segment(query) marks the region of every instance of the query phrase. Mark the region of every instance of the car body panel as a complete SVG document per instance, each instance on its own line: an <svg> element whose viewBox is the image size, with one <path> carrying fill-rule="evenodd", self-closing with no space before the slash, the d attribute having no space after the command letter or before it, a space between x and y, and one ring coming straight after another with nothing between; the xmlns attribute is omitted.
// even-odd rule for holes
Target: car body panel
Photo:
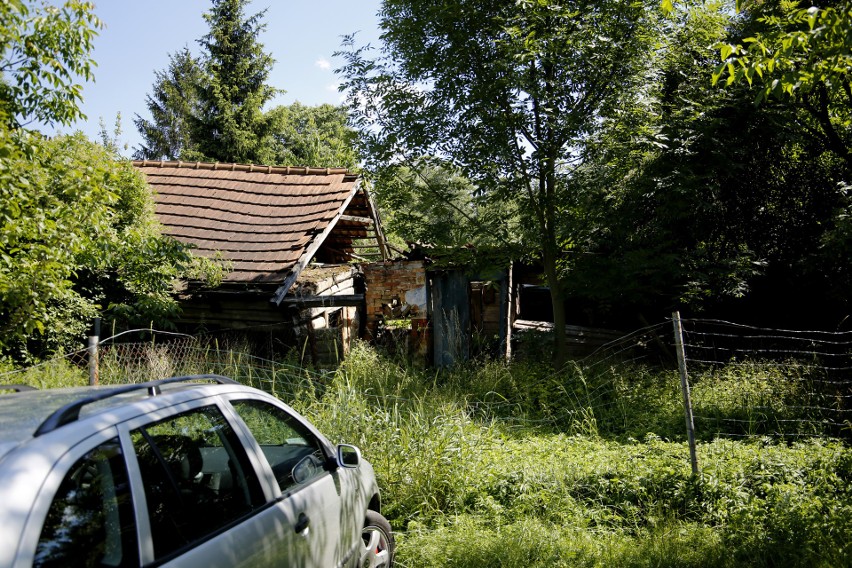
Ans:
<svg viewBox="0 0 852 568"><path fill-rule="evenodd" d="M308 543L295 532L297 517L292 507L285 503L277 503L263 509L244 521L184 552L172 560L161 565L170 568L182 568L188 566L202 566L206 568L222 568L231 567L240 568L295 567L318 566L321 565L308 563L309 555Z"/></svg>

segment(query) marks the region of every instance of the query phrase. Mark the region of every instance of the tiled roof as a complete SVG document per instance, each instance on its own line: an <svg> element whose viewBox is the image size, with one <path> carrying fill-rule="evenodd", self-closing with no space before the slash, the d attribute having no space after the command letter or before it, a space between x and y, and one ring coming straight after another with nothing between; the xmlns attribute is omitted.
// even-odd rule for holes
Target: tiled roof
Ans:
<svg viewBox="0 0 852 568"><path fill-rule="evenodd" d="M183 242L194 245L196 254L211 256L218 251L232 263L232 271L225 279L226 283L280 284L302 268L318 250L344 212L352 214L347 208L360 188L357 176L343 169L293 168L233 164L144 161L133 161L155 191L156 213L166 233ZM337 252L351 253L352 239L367 236L364 225L353 227L342 222L334 240Z"/></svg>

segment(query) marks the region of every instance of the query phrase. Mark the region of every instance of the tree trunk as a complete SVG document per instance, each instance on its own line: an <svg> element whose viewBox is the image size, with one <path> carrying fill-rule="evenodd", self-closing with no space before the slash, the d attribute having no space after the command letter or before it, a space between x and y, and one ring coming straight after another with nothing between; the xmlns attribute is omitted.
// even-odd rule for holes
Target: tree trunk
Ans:
<svg viewBox="0 0 852 568"><path fill-rule="evenodd" d="M552 362L555 370L560 370L566 365L567 357L565 303L558 277L556 263L557 259L555 243L546 243L543 257L544 271L550 291L554 322L553 337L553 355Z"/></svg>

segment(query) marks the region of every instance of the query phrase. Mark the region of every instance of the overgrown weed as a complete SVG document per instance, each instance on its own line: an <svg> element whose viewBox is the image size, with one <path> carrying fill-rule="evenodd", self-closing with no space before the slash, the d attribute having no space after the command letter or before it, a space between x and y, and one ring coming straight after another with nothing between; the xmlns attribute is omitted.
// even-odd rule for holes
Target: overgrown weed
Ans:
<svg viewBox="0 0 852 568"><path fill-rule="evenodd" d="M143 377L158 365L183 372L219 372L273 392L307 416L333 440L357 444L375 468L383 494L383 510L398 533L400 566L437 567L609 567L852 566L852 452L846 444L801 426L808 416L800 411L815 406L814 389L805 368L753 364L698 371L693 378L693 398L703 426L711 416L717 429L699 430L699 476L691 473L677 373L633 365L574 365L558 373L537 362L478 361L440 372L416 367L360 344L334 373L322 373L283 362L275 364L244 354L207 349L204 355L163 360L161 351L141 359L145 372L102 365L102 381L111 382ZM28 382L42 387L86 383L86 370L65 362L4 377L5 382ZM760 418L773 409L795 426L779 431L780 420L770 427ZM747 431L731 429L732 438L719 437L728 419L751 425Z"/></svg>

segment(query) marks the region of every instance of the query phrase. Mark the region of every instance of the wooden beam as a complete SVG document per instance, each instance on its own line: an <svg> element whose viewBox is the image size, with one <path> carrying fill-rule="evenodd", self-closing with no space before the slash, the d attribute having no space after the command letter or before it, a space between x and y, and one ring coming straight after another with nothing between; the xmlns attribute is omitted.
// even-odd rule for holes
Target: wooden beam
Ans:
<svg viewBox="0 0 852 568"><path fill-rule="evenodd" d="M382 229L378 210L373 199L366 186L366 182L360 187L370 207L370 211L374 224L378 246L383 261L387 261L390 255Z"/></svg>
<svg viewBox="0 0 852 568"><path fill-rule="evenodd" d="M362 184L357 181L353 188L340 207L332 220L318 236L314 238L312 242L292 268L289 274L276 291L270 302L280 305L290 288L298 277L301 272L314 256L331 233Z"/></svg>
<svg viewBox="0 0 852 568"><path fill-rule="evenodd" d="M369 261L366 258L358 255L353 252L348 253L342 250L335 248L327 246L325 250L339 255L344 257L348 257L364 262Z"/></svg>
<svg viewBox="0 0 852 568"><path fill-rule="evenodd" d="M285 297L279 305L284 306L295 306L303 308L333 307L354 306L359 306L363 304L365 300L365 294L354 294L350 295L309 296L303 297Z"/></svg>
<svg viewBox="0 0 852 568"><path fill-rule="evenodd" d="M354 222L360 223L368 225L372 225L373 221L370 217L361 217L349 215L342 215L340 218L341 221L345 221Z"/></svg>

